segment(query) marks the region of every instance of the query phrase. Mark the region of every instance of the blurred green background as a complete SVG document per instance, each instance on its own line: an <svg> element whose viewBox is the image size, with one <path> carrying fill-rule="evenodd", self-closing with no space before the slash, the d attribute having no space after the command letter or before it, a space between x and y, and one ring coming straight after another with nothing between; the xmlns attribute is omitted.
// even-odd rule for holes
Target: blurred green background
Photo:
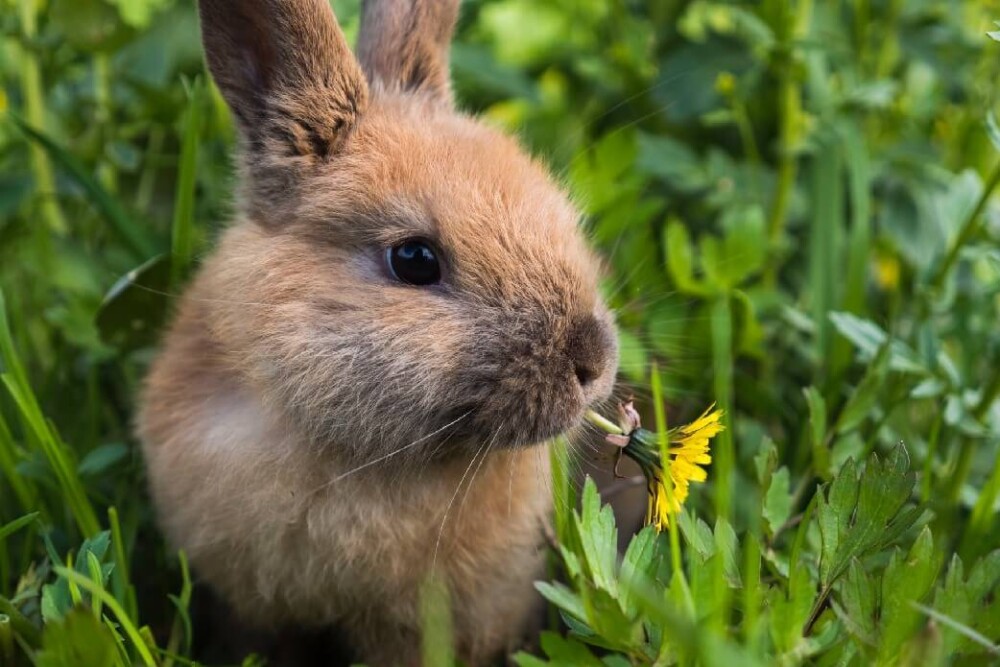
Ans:
<svg viewBox="0 0 1000 667"><path fill-rule="evenodd" d="M726 409L729 428L717 444L709 483L689 501L699 515L726 518L737 530L761 533L787 571L788 549L762 511L765 496L783 494L792 513L846 461L905 442L918 478L916 500L932 512L937 552L975 558L1000 545L997 528L1000 367L1000 208L999 43L987 33L1000 30L1000 0L764 0L756 3L691 0L465 0L453 52L453 75L460 105L518 136L559 175L584 211L587 231L608 262L607 293L621 325L622 382L648 407L650 367L658 368L671 418L692 416L713 399ZM174 613L165 596L180 583L175 559L158 543L143 490L142 467L131 425L136 390L171 302L231 211L233 126L203 66L194 2L185 0L0 0L0 109L0 279L9 334L1 348L9 392L0 392L0 525L36 511L32 524L0 539L0 593L33 620L50 566L101 526L115 528L118 569L110 583L136 619L134 585L156 622ZM352 42L358 26L358 2L332 3ZM120 562L139 559L148 572L130 575ZM772 471L784 469L782 490L771 491Z"/></svg>

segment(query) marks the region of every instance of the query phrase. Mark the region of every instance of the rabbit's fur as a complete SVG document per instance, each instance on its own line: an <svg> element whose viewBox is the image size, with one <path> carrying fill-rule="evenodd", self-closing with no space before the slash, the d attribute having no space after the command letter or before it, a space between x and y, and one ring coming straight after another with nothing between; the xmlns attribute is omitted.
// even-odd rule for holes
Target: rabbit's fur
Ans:
<svg viewBox="0 0 1000 667"><path fill-rule="evenodd" d="M222 595L245 621L264 627L337 625L360 657L374 666L419 663L419 589L433 568L450 586L457 651L470 664L480 664L516 642L537 599L531 582L542 574L543 532L551 501L547 448L539 443L578 425L584 408L611 392L617 357L612 321L597 292L597 265L577 228L578 214L549 176L508 138L453 110L448 79L447 52L458 0L382 0L366 3L355 61L326 0L200 0L207 62L239 125L241 197L236 218L187 291L146 382L139 425L159 519L172 543L186 551L198 575ZM430 238L444 259L441 283L419 288L395 281L385 266L385 248L410 237Z"/></svg>

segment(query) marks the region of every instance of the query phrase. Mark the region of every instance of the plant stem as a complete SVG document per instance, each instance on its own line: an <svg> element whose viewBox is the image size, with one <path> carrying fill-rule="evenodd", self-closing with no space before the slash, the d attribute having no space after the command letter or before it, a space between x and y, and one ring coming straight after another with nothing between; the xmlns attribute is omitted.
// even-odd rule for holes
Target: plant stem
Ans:
<svg viewBox="0 0 1000 667"><path fill-rule="evenodd" d="M992 516L991 511L997 495L1000 491L1000 464L994 463L992 475L980 494L972 513L971 521L965 532L967 536L980 530ZM962 491L962 487L972 471L972 456L975 452L976 440L964 436L959 444L961 448L958 455L958 462L955 466L955 473L948 498L957 500ZM972 416L979 422L983 421L990 408L1000 395L1000 372L993 374L988 384L983 389L983 393L972 412Z"/></svg>
<svg viewBox="0 0 1000 667"><path fill-rule="evenodd" d="M742 622L743 638L751 655L758 656L759 650L759 643L758 620L760 612L761 588L760 582L761 576L761 557L760 544L751 532L744 537L744 558L743 571L744 575L743 608L744 617Z"/></svg>
<svg viewBox="0 0 1000 667"><path fill-rule="evenodd" d="M921 500L925 503L929 502L933 491L933 466L938 448L943 421L943 411L938 411L932 426L928 441L928 447L925 457L921 487Z"/></svg>
<svg viewBox="0 0 1000 667"><path fill-rule="evenodd" d="M97 110L97 116L96 120L100 131L100 140L105 144L113 135L113 115L111 91L111 74L110 59L107 53L102 51L95 54L93 61L94 92ZM117 191L118 174L115 165L106 158L100 161L98 171L99 180L104 188L113 193Z"/></svg>
<svg viewBox="0 0 1000 667"><path fill-rule="evenodd" d="M960 450L954 473L952 477L947 497L952 502L957 500L972 468L973 456L977 440L964 436L959 443ZM1000 373L995 373L983 391L979 401L972 412L972 416L978 421L982 421L992 405L1000 394Z"/></svg>
<svg viewBox="0 0 1000 667"><path fill-rule="evenodd" d="M762 168L762 162L760 152L754 134L752 123L745 102L735 92L730 99L731 108L744 152L750 163L754 189L762 204L763 193Z"/></svg>
<svg viewBox="0 0 1000 667"><path fill-rule="evenodd" d="M993 192L1000 183L1000 160L994 167L972 212L968 215L948 253L930 281L931 292L936 292L941 288L948 274L957 260L961 251L969 241L979 233L981 229L979 222Z"/></svg>
<svg viewBox="0 0 1000 667"><path fill-rule="evenodd" d="M44 245L48 245L47 232L65 233L67 226L57 198L57 192L54 174L50 161L44 149L36 143L32 142L29 148L30 158L36 191L40 199L41 218L46 221L45 229L40 229L39 234L45 237ZM21 54L21 88L23 99L25 120L32 127L44 130L46 113L41 68L35 53L26 47ZM37 0L18 0L19 19L24 40L29 44L37 35Z"/></svg>
<svg viewBox="0 0 1000 667"><path fill-rule="evenodd" d="M714 384L714 393L719 406L723 413L722 421L725 428L719 433L715 459L716 471L716 489L715 504L717 517L729 520L731 515L731 501L733 477L733 444L732 413L733 387L732 316L730 298L727 293L717 296L711 308L710 320Z"/></svg>
<svg viewBox="0 0 1000 667"><path fill-rule="evenodd" d="M657 364L653 363L651 371L651 387L652 391L660 457L660 464L663 469L664 486L666 490L668 506L674 508L674 488L673 477L670 473L671 460L669 453L669 445L668 424L663 403L662 384ZM673 572L683 574L679 536L676 518L668 521L668 529L671 552L671 561Z"/></svg>
<svg viewBox="0 0 1000 667"><path fill-rule="evenodd" d="M764 285L773 288L776 284L779 265L776 254L784 232L791 195L796 181L797 165L796 149L800 139L802 117L801 87L796 79L795 64L795 42L808 35L812 10L812 0L800 0L793 14L786 8L781 21L784 37L782 41L783 57L779 65L777 94L779 118L778 169L778 180L769 220L769 248L771 255L764 276Z"/></svg>
<svg viewBox="0 0 1000 667"><path fill-rule="evenodd" d="M150 129L142 169L136 189L134 208L139 211L148 212L152 202L156 178L159 168L160 154L162 150L166 134L162 126L156 125Z"/></svg>

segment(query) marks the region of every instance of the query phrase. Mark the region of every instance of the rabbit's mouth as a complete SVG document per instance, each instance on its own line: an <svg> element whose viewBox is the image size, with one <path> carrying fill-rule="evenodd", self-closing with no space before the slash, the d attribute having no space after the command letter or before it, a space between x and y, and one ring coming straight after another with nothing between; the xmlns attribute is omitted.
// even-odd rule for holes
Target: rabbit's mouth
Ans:
<svg viewBox="0 0 1000 667"><path fill-rule="evenodd" d="M535 397L494 395L470 410L467 435L475 445L485 442L493 443L492 447L510 449L536 446L572 432L581 426L587 409L606 398L611 393L611 382L606 382L606 390L602 385L599 396L586 395L566 382L568 388L555 400L546 400Z"/></svg>

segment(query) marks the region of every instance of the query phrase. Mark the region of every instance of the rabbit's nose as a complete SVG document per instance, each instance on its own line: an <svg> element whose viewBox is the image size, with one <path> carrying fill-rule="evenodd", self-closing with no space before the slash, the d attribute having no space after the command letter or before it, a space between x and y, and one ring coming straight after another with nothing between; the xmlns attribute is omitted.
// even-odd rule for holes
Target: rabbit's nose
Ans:
<svg viewBox="0 0 1000 667"><path fill-rule="evenodd" d="M567 354L572 363L576 379L584 390L604 373L613 354L615 342L613 332L609 324L589 314L574 319L567 342Z"/></svg>

